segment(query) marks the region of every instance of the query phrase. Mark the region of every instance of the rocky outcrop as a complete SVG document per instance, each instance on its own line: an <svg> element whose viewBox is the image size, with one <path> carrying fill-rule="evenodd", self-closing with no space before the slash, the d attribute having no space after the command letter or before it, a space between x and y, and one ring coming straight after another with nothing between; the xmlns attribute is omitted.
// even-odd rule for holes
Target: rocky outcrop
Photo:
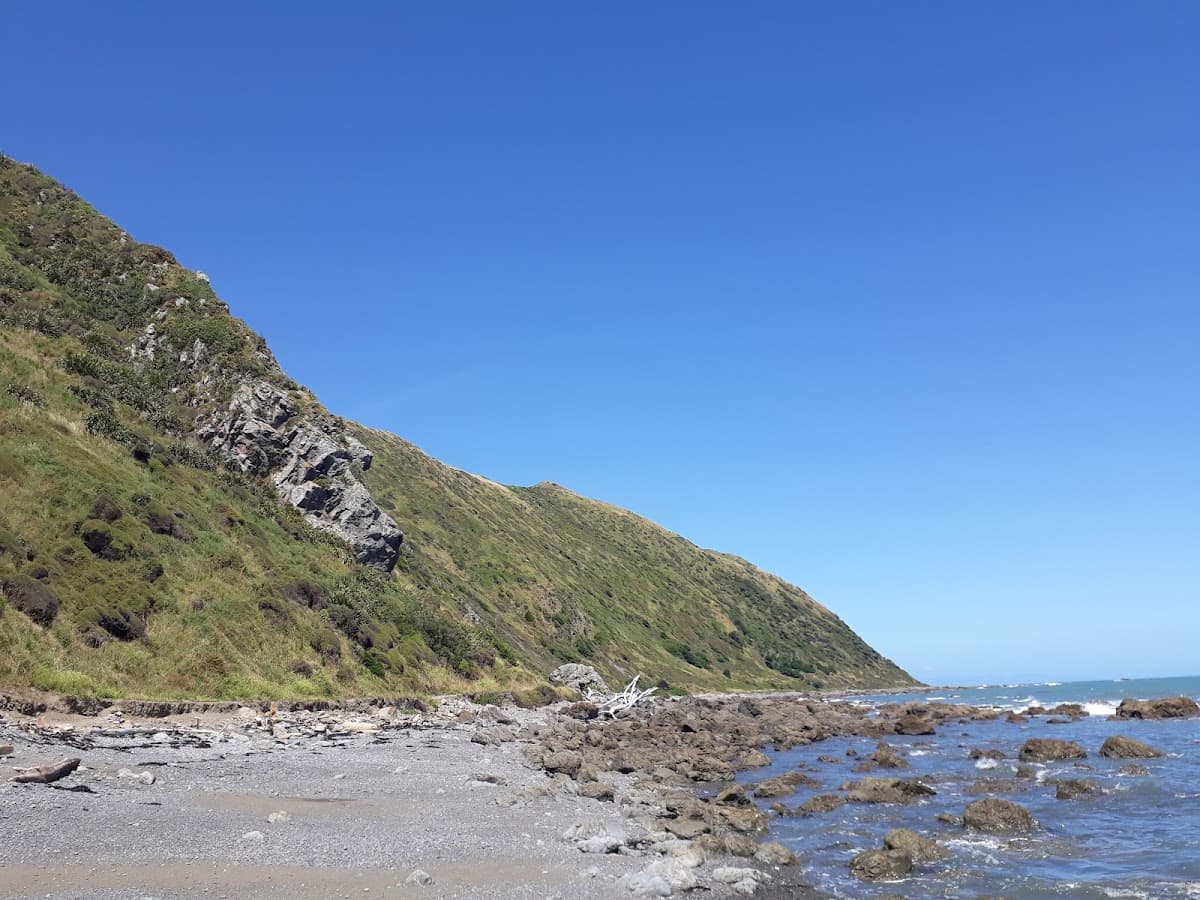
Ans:
<svg viewBox="0 0 1200 900"><path fill-rule="evenodd" d="M1019 759L1024 762L1044 762L1086 758L1086 751L1079 745L1073 742L1053 739L1032 738L1026 741L1019 750Z"/></svg>
<svg viewBox="0 0 1200 900"><path fill-rule="evenodd" d="M1145 743L1124 736L1114 735L1105 740L1100 750L1100 755L1105 758L1124 759L1134 759L1159 758L1164 756L1163 752Z"/></svg>
<svg viewBox="0 0 1200 900"><path fill-rule="evenodd" d="M1117 709L1115 717L1119 719L1126 718L1148 719L1155 718L1187 718L1200 717L1200 707L1192 698L1182 696L1173 698L1164 698L1147 700L1123 699Z"/></svg>
<svg viewBox="0 0 1200 900"><path fill-rule="evenodd" d="M377 504L357 474L370 468L373 458L368 448L339 428L336 422L323 414L306 415L286 391L264 380L238 386L227 408L198 423L197 435L244 473L267 478L284 501L301 511L312 526L345 540L352 547L356 562L390 572L396 563L403 535L398 526Z"/></svg>
<svg viewBox="0 0 1200 900"><path fill-rule="evenodd" d="M850 867L851 875L865 881L890 880L900 878L912 872L913 866L913 856L905 850L881 849L871 849L858 854L851 860Z"/></svg>
<svg viewBox="0 0 1200 900"><path fill-rule="evenodd" d="M1015 803L999 798L987 798L972 802L966 807L963 818L965 828L979 831L997 833L1016 833L1035 830L1039 824L1027 810Z"/></svg>

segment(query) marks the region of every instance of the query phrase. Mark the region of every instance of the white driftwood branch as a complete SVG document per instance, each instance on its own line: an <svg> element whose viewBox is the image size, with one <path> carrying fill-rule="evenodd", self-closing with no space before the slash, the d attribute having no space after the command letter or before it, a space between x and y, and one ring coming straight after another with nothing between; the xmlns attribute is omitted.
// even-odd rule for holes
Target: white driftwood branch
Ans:
<svg viewBox="0 0 1200 900"><path fill-rule="evenodd" d="M601 714L607 713L611 717L615 718L618 712L631 708L656 692L656 687L645 689L638 689L637 685L641 676L637 675L620 693L608 696L594 690L589 690L586 699L590 702L595 702Z"/></svg>

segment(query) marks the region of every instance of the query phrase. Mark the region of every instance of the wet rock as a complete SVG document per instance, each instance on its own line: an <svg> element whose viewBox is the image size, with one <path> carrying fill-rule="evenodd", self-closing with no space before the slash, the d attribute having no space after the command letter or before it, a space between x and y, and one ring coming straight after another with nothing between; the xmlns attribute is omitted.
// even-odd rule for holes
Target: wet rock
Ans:
<svg viewBox="0 0 1200 900"><path fill-rule="evenodd" d="M1123 699L1118 707L1115 717L1119 719L1131 718L1136 719L1187 718L1200 717L1200 705L1190 697L1181 696L1173 698L1163 698L1147 700Z"/></svg>
<svg viewBox="0 0 1200 900"><path fill-rule="evenodd" d="M779 866L788 866L796 864L796 857L793 852L778 842L765 842L759 845L752 856L758 861L768 865Z"/></svg>
<svg viewBox="0 0 1200 900"><path fill-rule="evenodd" d="M770 765L771 761L770 756L757 749L751 749L742 754L738 761L738 766L743 769L764 767Z"/></svg>
<svg viewBox="0 0 1200 900"><path fill-rule="evenodd" d="M966 807L963 818L964 828L980 831L995 833L1018 833L1034 830L1038 827L1038 823L1027 810L1015 803L1001 798L987 798L972 802Z"/></svg>
<svg viewBox="0 0 1200 900"><path fill-rule="evenodd" d="M1079 745L1073 742L1053 739L1034 738L1026 741L1021 747L1019 753L1020 760L1024 762L1044 762L1086 758L1086 751Z"/></svg>
<svg viewBox="0 0 1200 900"><path fill-rule="evenodd" d="M1011 793L1020 790L1021 786L1016 782L1010 779L982 779L964 788L964 794L978 794Z"/></svg>
<svg viewBox="0 0 1200 900"><path fill-rule="evenodd" d="M846 799L850 802L875 803L911 803L926 797L936 795L935 790L914 779L878 778L869 777L842 785L841 789L847 792Z"/></svg>
<svg viewBox="0 0 1200 900"><path fill-rule="evenodd" d="M1117 735L1109 737L1105 740L1100 750L1100 756L1108 758L1123 759L1138 759L1159 758L1164 756L1163 752L1147 744L1127 737Z"/></svg>
<svg viewBox="0 0 1200 900"><path fill-rule="evenodd" d="M908 829L898 828L888 832L884 839L884 850L902 850L908 852L915 861L932 861L945 858L946 852L936 841L923 837L916 832Z"/></svg>
<svg viewBox="0 0 1200 900"><path fill-rule="evenodd" d="M942 824L961 827L963 824L963 819L962 817L944 813L940 813L935 817L938 822Z"/></svg>
<svg viewBox="0 0 1200 900"><path fill-rule="evenodd" d="M871 881L900 878L911 873L913 866L913 856L905 850L872 849L860 853L853 858L850 864L850 871L853 876L862 880Z"/></svg>
<svg viewBox="0 0 1200 900"><path fill-rule="evenodd" d="M842 806L847 802L845 798L837 794L821 794L813 797L801 804L796 810L797 814L810 815L829 812Z"/></svg>
<svg viewBox="0 0 1200 900"><path fill-rule="evenodd" d="M1007 758L1004 752L998 749L985 749L975 748L970 751L969 758L973 760L985 759L1000 760Z"/></svg>
<svg viewBox="0 0 1200 900"><path fill-rule="evenodd" d="M884 768L909 768L909 762L898 753L895 748L883 741L880 741L873 752L869 755L868 759L877 766Z"/></svg>
<svg viewBox="0 0 1200 900"><path fill-rule="evenodd" d="M1148 768L1142 765L1135 764L1131 764L1122 767L1118 770L1118 774L1129 776L1140 777L1148 776L1150 773Z"/></svg>
<svg viewBox="0 0 1200 900"><path fill-rule="evenodd" d="M1056 788L1056 800L1069 800L1093 797L1101 793L1100 786L1095 782L1082 779L1062 779L1055 782Z"/></svg>
<svg viewBox="0 0 1200 900"><path fill-rule="evenodd" d="M754 833L766 830L768 822L766 814L761 810L752 805L748 807L734 807L719 805L715 805L711 807L709 819L714 828L729 829L745 833Z"/></svg>
<svg viewBox="0 0 1200 900"><path fill-rule="evenodd" d="M781 776L760 783L753 788L752 794L758 798L771 799L792 794L801 785L813 786L817 783L811 778L802 772L794 771Z"/></svg>
<svg viewBox="0 0 1200 900"><path fill-rule="evenodd" d="M931 735L937 733L932 723L916 715L906 715L897 720L894 725L895 733L903 735Z"/></svg>

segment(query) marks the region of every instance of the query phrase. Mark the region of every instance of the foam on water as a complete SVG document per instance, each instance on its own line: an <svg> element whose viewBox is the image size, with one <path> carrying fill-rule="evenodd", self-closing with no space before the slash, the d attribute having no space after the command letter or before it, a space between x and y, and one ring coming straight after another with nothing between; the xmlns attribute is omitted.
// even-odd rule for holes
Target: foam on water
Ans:
<svg viewBox="0 0 1200 900"><path fill-rule="evenodd" d="M1116 715L1117 710L1117 706L1115 702L1103 701L1105 702L1084 702L1083 707L1084 711L1090 716L1102 716L1107 717Z"/></svg>
<svg viewBox="0 0 1200 900"><path fill-rule="evenodd" d="M998 765L998 761L996 759L984 758L980 758L975 763L975 768L981 770L989 770L994 768Z"/></svg>

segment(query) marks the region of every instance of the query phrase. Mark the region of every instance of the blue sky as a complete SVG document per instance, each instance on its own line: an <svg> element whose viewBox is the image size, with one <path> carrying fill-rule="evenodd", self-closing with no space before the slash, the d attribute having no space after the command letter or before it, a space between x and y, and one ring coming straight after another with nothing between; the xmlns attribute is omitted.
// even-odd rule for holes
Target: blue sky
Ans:
<svg viewBox="0 0 1200 900"><path fill-rule="evenodd" d="M550 481L638 511L703 545L736 553L801 585L918 678L939 682L1188 674L1200 671L1200 350L1200 7L1186 3L601 3L215 4L190 9L162 4L24 4L7 10L0 148L57 176L142 240L169 247L268 339L286 368L340 414L398 433L442 460L510 484Z"/></svg>

